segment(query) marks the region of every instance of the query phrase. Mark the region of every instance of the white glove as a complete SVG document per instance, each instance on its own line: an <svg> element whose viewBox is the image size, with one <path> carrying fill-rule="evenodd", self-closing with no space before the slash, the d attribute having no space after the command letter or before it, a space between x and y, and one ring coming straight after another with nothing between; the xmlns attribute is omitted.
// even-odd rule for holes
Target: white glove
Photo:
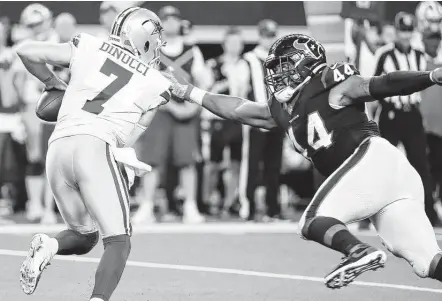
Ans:
<svg viewBox="0 0 442 301"><path fill-rule="evenodd" d="M133 148L127 147L122 148L112 147L112 150L115 160L123 164L125 168L128 178L129 186L129 190L134 182L135 176L141 177L152 170L151 166L140 161L139 161Z"/></svg>

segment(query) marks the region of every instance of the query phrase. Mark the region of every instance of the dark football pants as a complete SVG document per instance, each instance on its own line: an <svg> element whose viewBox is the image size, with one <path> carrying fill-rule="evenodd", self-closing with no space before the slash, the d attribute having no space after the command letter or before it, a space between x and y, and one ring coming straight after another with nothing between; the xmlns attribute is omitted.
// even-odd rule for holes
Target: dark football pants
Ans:
<svg viewBox="0 0 442 301"><path fill-rule="evenodd" d="M249 202L250 208L250 213L249 218L253 218L256 210L255 197L255 190L261 183L266 189L266 195L267 215L272 216L280 214L280 207L278 201L278 193L280 181L280 174L282 155L282 151L284 132L278 129L265 132L254 128L250 128L250 132L248 136L244 135L243 140L250 139L243 142L249 144L248 154L248 158L243 156L243 160L247 160L247 165L242 164L247 170L247 174L245 179L239 181L246 181L246 196ZM259 174L262 174L261 182ZM261 172L260 166L263 167Z"/></svg>
<svg viewBox="0 0 442 301"><path fill-rule="evenodd" d="M433 189L432 181L429 164L426 152L427 146L426 138L423 126L422 119L419 109L413 108L410 112L406 112L399 110L383 108L379 118L379 127L382 136L395 146L401 141L406 151L409 162L414 167L421 177L424 186L425 194L425 210L428 217L432 224L436 222L438 218L434 208Z"/></svg>
<svg viewBox="0 0 442 301"><path fill-rule="evenodd" d="M4 186L8 188L8 193L4 190L0 192L0 198L10 198L14 200L13 209L15 213L26 210L26 202L28 198L27 193L25 180L27 163L27 159L26 146L15 141L9 133L0 133L0 189ZM1 195L6 192L8 195Z"/></svg>
<svg viewBox="0 0 442 301"><path fill-rule="evenodd" d="M427 135L428 155L430 166L430 171L433 181L433 191L439 185L439 193L438 197L441 198L442 196L442 141L442 137L440 136L428 133Z"/></svg>

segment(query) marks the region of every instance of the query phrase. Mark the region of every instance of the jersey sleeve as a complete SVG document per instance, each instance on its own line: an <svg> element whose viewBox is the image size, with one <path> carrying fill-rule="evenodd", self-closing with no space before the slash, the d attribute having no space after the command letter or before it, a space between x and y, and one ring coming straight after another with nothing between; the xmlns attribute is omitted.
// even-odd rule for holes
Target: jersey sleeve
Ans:
<svg viewBox="0 0 442 301"><path fill-rule="evenodd" d="M359 75L359 71L351 64L344 62L340 63L337 63L333 65L326 67L322 74L322 83L326 89L331 88L344 81L353 75Z"/></svg>

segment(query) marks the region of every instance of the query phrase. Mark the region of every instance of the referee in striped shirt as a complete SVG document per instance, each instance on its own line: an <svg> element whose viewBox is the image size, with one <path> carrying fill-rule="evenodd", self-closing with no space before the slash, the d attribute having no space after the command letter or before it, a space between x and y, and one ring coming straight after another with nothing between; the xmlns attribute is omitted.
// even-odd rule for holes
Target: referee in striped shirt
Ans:
<svg viewBox="0 0 442 301"><path fill-rule="evenodd" d="M381 135L395 145L402 143L404 147L409 161L421 176L425 191L425 204L426 212L433 225L438 221L437 215L434 209L434 201L432 193L432 184L426 152L427 146L422 117L419 108L421 97L420 93L415 93L408 96L397 96L388 98L381 100L375 114L375 118L378 122ZM375 55L376 66L375 75L379 75L390 72L399 70L410 71L426 71L426 60L423 52L412 47L410 43L415 26L414 16L404 12L400 12L395 16L396 42L384 46L378 49Z"/></svg>

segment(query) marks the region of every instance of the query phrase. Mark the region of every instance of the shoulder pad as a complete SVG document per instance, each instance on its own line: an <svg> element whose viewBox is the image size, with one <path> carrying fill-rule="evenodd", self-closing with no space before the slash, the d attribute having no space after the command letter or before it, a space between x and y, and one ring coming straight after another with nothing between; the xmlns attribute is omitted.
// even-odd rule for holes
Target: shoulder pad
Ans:
<svg viewBox="0 0 442 301"><path fill-rule="evenodd" d="M322 76L322 82L325 88L329 87L333 87L339 83L344 81L353 75L358 75L359 71L351 64L344 62L336 63L332 65L327 66L324 70Z"/></svg>

